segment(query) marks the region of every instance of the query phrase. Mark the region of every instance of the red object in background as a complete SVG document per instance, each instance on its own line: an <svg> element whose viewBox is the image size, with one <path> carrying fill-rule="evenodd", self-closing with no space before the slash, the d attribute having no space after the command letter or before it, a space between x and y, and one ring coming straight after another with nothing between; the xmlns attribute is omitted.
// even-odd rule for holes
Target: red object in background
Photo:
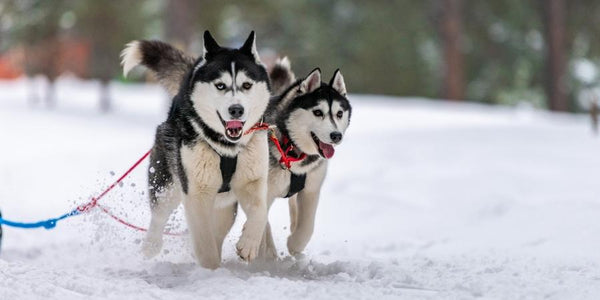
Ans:
<svg viewBox="0 0 600 300"><path fill-rule="evenodd" d="M89 77L89 63L91 50L89 41L83 39L67 38L63 37L54 42L50 40L40 43L36 46L30 46L27 49L22 46L16 46L0 54L0 79L15 79L25 74L25 65L26 61L40 72L40 67L47 66L53 66L54 70L53 74L71 73L81 78L85 78ZM53 45L58 45L58 50L56 54L47 55L51 52L47 49ZM28 56L24 55L27 50Z"/></svg>
<svg viewBox="0 0 600 300"><path fill-rule="evenodd" d="M0 56L0 79L15 79L23 75L23 71L21 67L18 66L18 62L13 59L14 55L9 54Z"/></svg>
<svg viewBox="0 0 600 300"><path fill-rule="evenodd" d="M57 63L59 67L59 73L70 72L81 78L89 78L89 69L91 50L89 41L81 39L63 39L60 40L59 55L57 59Z"/></svg>

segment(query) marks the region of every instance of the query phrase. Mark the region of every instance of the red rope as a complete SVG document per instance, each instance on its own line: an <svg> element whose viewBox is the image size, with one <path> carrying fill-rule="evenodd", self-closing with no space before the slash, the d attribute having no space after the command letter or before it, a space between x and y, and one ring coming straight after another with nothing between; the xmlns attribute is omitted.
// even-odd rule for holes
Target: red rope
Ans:
<svg viewBox="0 0 600 300"><path fill-rule="evenodd" d="M78 206L77 209L82 213L86 212L97 205L97 202L101 199L117 185L123 180L144 160L150 155L151 151L150 149L120 177L106 189L99 195L91 199L88 203Z"/></svg>
<svg viewBox="0 0 600 300"><path fill-rule="evenodd" d="M147 231L147 229L140 227L130 223L119 217L111 213L108 209L101 205L97 202L101 199L107 194L116 186L120 183L136 168L151 154L151 149L139 159L120 177L107 188L98 196L94 197L87 203L80 206L76 209L82 213L88 212L91 209L95 207L99 208L105 213L115 220L122 224L139 231ZM164 232L164 234L169 235L182 235L186 233L178 233Z"/></svg>
<svg viewBox="0 0 600 300"><path fill-rule="evenodd" d="M108 209L103 206L99 204L97 204L98 209L99 208L105 213L118 222L126 226L139 231L146 232L148 231L148 229L135 225L124 220L110 212ZM166 235L177 236L181 236L186 234L186 232L176 233L171 232L167 231L165 231L162 233Z"/></svg>

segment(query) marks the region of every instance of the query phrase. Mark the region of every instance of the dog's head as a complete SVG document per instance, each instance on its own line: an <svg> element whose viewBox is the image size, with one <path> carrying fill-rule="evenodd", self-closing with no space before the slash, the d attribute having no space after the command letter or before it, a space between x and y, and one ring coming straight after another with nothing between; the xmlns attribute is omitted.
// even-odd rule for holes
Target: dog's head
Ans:
<svg viewBox="0 0 600 300"><path fill-rule="evenodd" d="M287 90L283 98L290 97L282 122L292 142L304 153L311 155L319 155L328 159L334 155L334 146L341 143L345 132L349 124L351 115L351 107L347 97L347 93L344 79L340 71L336 70L329 83L321 83L321 71L317 68L311 72L308 76Z"/></svg>
<svg viewBox="0 0 600 300"><path fill-rule="evenodd" d="M256 49L255 33L251 32L244 44L238 49L220 47L207 30L204 34L204 49L202 57L197 60L190 74L187 93L195 111L205 124L217 133L223 134L229 142L235 143L239 141L245 131L250 128L261 119L269 101L270 89L267 71L261 62Z"/></svg>

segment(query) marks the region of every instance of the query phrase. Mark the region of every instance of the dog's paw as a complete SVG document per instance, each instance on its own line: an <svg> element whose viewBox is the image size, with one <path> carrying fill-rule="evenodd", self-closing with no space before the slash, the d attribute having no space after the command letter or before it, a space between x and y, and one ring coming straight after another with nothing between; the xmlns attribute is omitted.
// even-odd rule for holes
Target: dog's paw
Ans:
<svg viewBox="0 0 600 300"><path fill-rule="evenodd" d="M220 267L220 263L221 263L219 259L206 259L202 260L198 260L198 263L204 268L212 270L218 269Z"/></svg>
<svg viewBox="0 0 600 300"><path fill-rule="evenodd" d="M146 237L142 243L142 252L145 257L145 258L149 259L154 257L159 254L161 250L163 245L163 241L162 238L152 238Z"/></svg>
<svg viewBox="0 0 600 300"><path fill-rule="evenodd" d="M242 259L249 262L253 260L257 257L260 244L260 240L252 239L242 236L236 245L237 253Z"/></svg>
<svg viewBox="0 0 600 300"><path fill-rule="evenodd" d="M305 239L301 239L296 235L293 234L288 237L287 243L287 247L289 252L292 256L296 256L300 254L305 249L307 242L303 240Z"/></svg>

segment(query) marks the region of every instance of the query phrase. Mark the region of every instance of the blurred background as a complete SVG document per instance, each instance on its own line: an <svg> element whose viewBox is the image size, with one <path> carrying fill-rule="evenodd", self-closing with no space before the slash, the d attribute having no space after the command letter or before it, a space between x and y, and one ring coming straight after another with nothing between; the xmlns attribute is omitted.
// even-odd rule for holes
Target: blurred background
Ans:
<svg viewBox="0 0 600 300"><path fill-rule="evenodd" d="M201 53L201 33L206 29L211 30L221 44L232 46L240 44L252 29L257 31L259 51L268 66L280 55L289 55L297 73L303 75L317 66L330 73L341 67L351 93L382 94L447 99L509 105L526 104L542 109L575 112L588 110L595 97L598 81L597 66L600 56L600 2L592 0L489 1L471 0L337 1L314 0L310 1L275 0L230 2L226 1L161 0L133 1L4 0L0 5L0 79L45 77L44 89L33 87L29 96L32 103L45 102L49 107L61 99L56 99L53 84L57 77L67 74L100 82L98 93L99 108L103 111L111 110L110 82L126 80L120 75L119 53L127 42L136 39L158 39L170 42L195 55ZM150 80L139 71L130 81Z"/></svg>
<svg viewBox="0 0 600 300"><path fill-rule="evenodd" d="M5 219L28 222L59 216L97 195L152 146L156 126L164 121L170 100L165 92L143 68L137 68L123 79L119 54L128 42L138 39L159 39L173 44L195 56L202 53L202 32L209 29L222 46L239 47L254 29L261 58L268 67L280 56L288 55L298 76L304 76L318 65L327 81L339 67L344 75L353 109L351 125L330 161L319 204L314 233L303 258L297 261L288 255L289 218L287 201L275 201L268 217L282 262L266 269L254 269L239 261L235 251L245 217L241 212L223 247L224 270L215 272L196 269L188 237L166 237L164 252L155 260L143 260L139 254L142 233L131 230L98 211L63 221L53 230L24 230L4 226L0 267L0 299L195 299L199 297L290 299L600 299L600 154L600 139L593 129L600 86L600 0L431 0L379 1L275 0L217 1L167 0L0 0L0 144L0 208ZM150 211L147 207L147 165L146 161L101 202L114 214L139 227L149 225ZM169 221L169 230L184 231L186 227L181 206Z"/></svg>

